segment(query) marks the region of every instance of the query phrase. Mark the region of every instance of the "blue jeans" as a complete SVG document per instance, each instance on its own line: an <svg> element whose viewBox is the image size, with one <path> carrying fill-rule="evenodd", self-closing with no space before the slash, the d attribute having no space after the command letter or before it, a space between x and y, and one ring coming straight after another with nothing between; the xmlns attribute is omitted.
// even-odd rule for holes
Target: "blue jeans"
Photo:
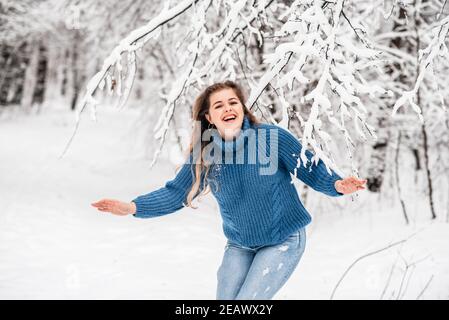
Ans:
<svg viewBox="0 0 449 320"><path fill-rule="evenodd" d="M216 296L217 300L262 299L271 299L286 282L293 272L298 264L305 249L306 239L305 226L291 235L282 243L276 245L255 247L249 248L228 241L225 247L225 251L222 263L217 272L217 278L218 282Z"/></svg>

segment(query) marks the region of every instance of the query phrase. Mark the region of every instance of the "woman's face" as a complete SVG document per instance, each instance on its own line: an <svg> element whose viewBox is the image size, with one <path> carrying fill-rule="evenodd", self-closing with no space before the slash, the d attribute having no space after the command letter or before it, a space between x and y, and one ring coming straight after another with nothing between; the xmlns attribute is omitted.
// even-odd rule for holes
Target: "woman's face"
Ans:
<svg viewBox="0 0 449 320"><path fill-rule="evenodd" d="M243 106L232 88L225 88L211 94L209 98L210 102L210 105L208 113L206 117L208 121L216 126L221 136L226 140L230 140L239 133L243 122L244 115Z"/></svg>

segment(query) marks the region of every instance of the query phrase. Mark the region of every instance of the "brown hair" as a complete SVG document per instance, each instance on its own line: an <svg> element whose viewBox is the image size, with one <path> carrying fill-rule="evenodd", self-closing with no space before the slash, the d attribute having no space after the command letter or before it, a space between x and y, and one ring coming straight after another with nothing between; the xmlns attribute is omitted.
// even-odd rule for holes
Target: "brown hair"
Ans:
<svg viewBox="0 0 449 320"><path fill-rule="evenodd" d="M200 189L201 175L204 171L203 184L203 190L197 195L206 194L211 190L205 192L208 186L206 179L209 171L210 165L204 159L205 146L210 142L200 140L205 130L207 130L210 124L205 115L209 112L210 104L210 96L215 92L220 90L229 88L233 90L242 105L244 114L252 124L259 124L260 122L250 110L245 106L246 97L243 90L240 85L232 81L228 80L223 82L215 83L209 86L201 93L195 99L192 110L192 119L194 122L194 126L191 141L188 150L188 158L192 153L194 145L200 142L200 159L193 159L192 163L195 165L195 179L194 179L190 190L187 196L187 206L195 209L198 207L193 206L192 201ZM214 124L211 128L216 128Z"/></svg>

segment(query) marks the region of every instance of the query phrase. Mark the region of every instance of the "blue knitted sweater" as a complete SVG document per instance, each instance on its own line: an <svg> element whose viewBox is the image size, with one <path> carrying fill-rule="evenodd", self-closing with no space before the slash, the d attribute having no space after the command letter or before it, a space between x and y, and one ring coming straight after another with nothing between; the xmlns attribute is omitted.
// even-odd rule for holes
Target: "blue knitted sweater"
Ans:
<svg viewBox="0 0 449 320"><path fill-rule="evenodd" d="M206 157L211 164L206 180L219 205L223 223L222 225L225 236L233 242L249 247L282 243L292 233L310 223L312 218L301 202L292 180L291 173L313 189L329 196L342 196L334 187L335 181L343 179L332 170L330 175L321 159L317 163L310 160L313 154L306 149L306 155L309 160L305 167L302 161L298 161L302 146L298 140L287 130L279 126L264 123L254 124L245 116L240 134L233 140L223 140L218 133L212 133L213 140L209 145L213 147ZM141 195L132 200L136 205L137 210L134 216L140 218L150 218L172 213L184 207L194 178L194 159L191 153L189 158L182 166L174 178L158 189L147 194ZM204 189L204 184L202 180L199 192Z"/></svg>

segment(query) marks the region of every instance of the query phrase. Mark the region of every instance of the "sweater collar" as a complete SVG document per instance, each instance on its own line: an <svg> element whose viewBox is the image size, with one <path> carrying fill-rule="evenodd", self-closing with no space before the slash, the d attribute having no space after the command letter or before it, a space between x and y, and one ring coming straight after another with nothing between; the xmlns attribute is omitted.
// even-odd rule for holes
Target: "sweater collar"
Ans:
<svg viewBox="0 0 449 320"><path fill-rule="evenodd" d="M212 131L213 142L217 148L222 151L224 150L225 153L238 151L241 150L244 144L245 136L244 131L250 128L250 123L246 114L244 117L241 129L236 137L231 140L224 140L221 136L217 129Z"/></svg>

